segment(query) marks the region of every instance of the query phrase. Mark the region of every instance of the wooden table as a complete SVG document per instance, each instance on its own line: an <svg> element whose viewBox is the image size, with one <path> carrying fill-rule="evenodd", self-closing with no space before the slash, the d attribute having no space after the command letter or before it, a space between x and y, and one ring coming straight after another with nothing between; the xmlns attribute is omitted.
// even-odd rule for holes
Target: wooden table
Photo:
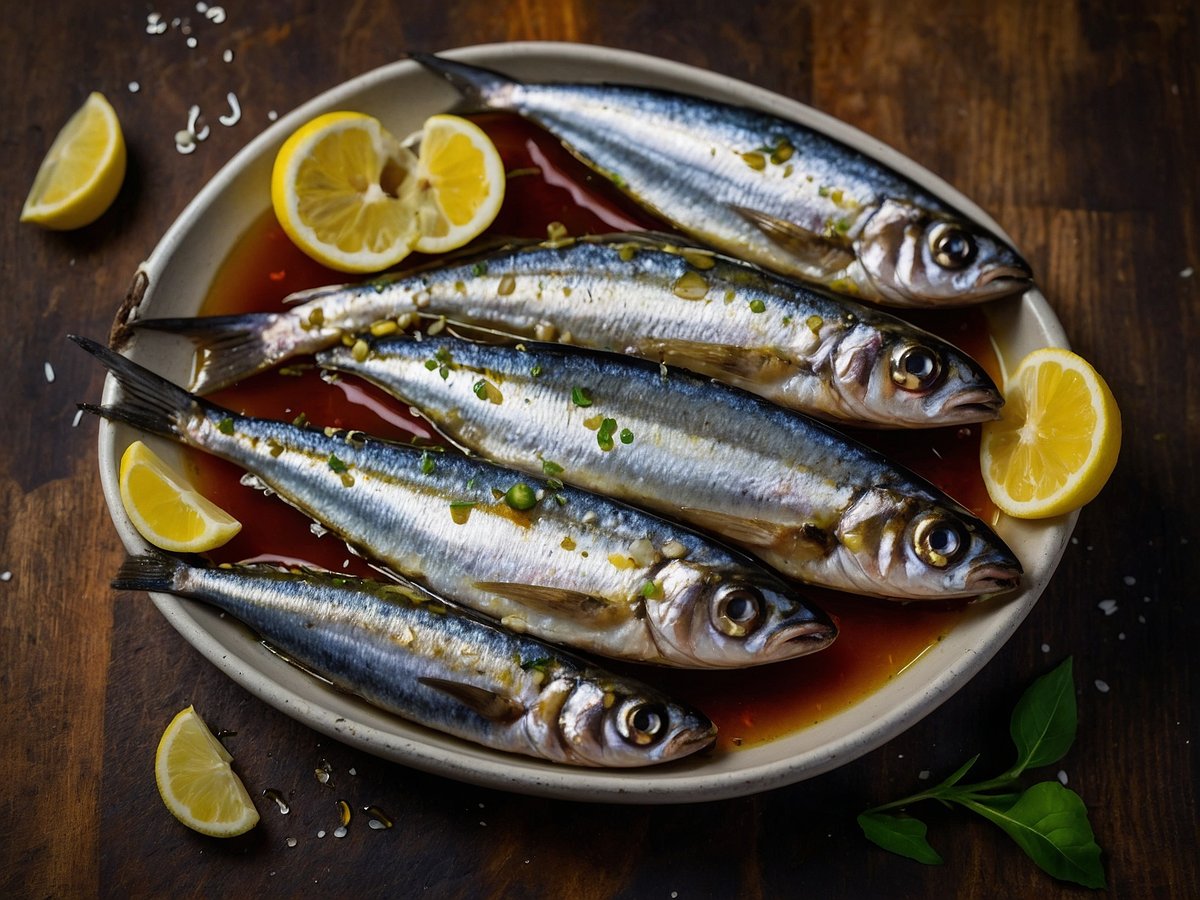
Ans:
<svg viewBox="0 0 1200 900"><path fill-rule="evenodd" d="M1159 0L1135 4L854 2L823 4L476 2L351 3L229 4L225 22L209 21L194 4L62 1L53 8L9 4L0 34L6 167L0 251L9 348L0 367L8 398L0 473L0 599L5 836L0 843L0 896L272 895L601 897L1000 896L1080 894L1044 876L995 828L958 812L924 811L946 866L926 868L869 846L854 824L856 812L916 790L921 769L944 774L979 749L989 770L1008 764L1007 715L1026 684L1068 655L1075 656L1080 723L1077 743L1061 766L1089 807L1113 896L1200 897L1195 743L1196 571L1200 390L1198 306L1197 54L1198 16L1192 5ZM396 58L400 51L527 39L604 43L702 66L786 94L854 124L936 171L995 215L1030 259L1074 346L1108 376L1125 414L1123 457L1109 486L1084 512L1059 571L1035 610L990 665L941 709L879 750L815 780L730 802L645 808L548 801L466 786L374 758L322 737L271 709L219 674L171 629L142 595L114 594L107 585L123 554L100 495L93 421L74 424L75 402L99 397L101 370L64 340L68 332L104 336L134 271L193 194L254 134L313 94ZM230 742L247 782L292 794L288 817L260 798L263 823L248 837L221 844L175 824L157 796L151 769L156 742L169 716L190 701L242 736ZM130 145L129 177L114 207L94 226L64 235L15 224L22 199L52 135L92 89L114 102ZM321 759L332 765L338 795L387 810L396 827L318 839L334 819L332 793L312 776ZM237 127L216 127L194 155L179 156L172 140L194 102L216 118L228 90L240 97L243 116ZM147 14L157 9L168 30L148 35Z"/></svg>

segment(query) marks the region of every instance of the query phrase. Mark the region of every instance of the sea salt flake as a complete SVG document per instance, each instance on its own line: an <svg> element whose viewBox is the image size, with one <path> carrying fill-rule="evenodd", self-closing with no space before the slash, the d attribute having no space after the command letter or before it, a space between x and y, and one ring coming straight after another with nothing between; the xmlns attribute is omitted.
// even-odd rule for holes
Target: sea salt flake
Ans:
<svg viewBox="0 0 1200 900"><path fill-rule="evenodd" d="M1123 583L1127 586L1132 586L1136 584L1136 578L1133 576L1127 575L1123 577Z"/></svg>
<svg viewBox="0 0 1200 900"><path fill-rule="evenodd" d="M1041 646L1041 651L1044 653L1049 653L1051 649L1049 643L1042 643Z"/></svg>
<svg viewBox="0 0 1200 900"><path fill-rule="evenodd" d="M1117 638L1122 641L1126 639L1126 634L1123 632L1119 632Z"/></svg>
<svg viewBox="0 0 1200 900"><path fill-rule="evenodd" d="M348 832L346 826L338 826L333 833L335 837L340 838L344 838Z"/></svg>
<svg viewBox="0 0 1200 900"><path fill-rule="evenodd" d="M227 49L222 53L222 58L225 63L231 63L234 57L234 53L231 49Z"/></svg>
<svg viewBox="0 0 1200 900"><path fill-rule="evenodd" d="M190 49L195 49L198 43L196 38L189 36L186 40L186 46Z"/></svg>
<svg viewBox="0 0 1200 900"><path fill-rule="evenodd" d="M931 776L930 770L921 770L918 774L918 780L928 780Z"/></svg>
<svg viewBox="0 0 1200 900"><path fill-rule="evenodd" d="M226 12L224 8L220 6L214 6L208 8L204 13L207 19L215 24L223 24L226 20Z"/></svg>
<svg viewBox="0 0 1200 900"><path fill-rule="evenodd" d="M1068 776L1065 770L1060 769L1057 774L1057 777L1060 783L1065 787L1068 783Z"/></svg>
<svg viewBox="0 0 1200 900"><path fill-rule="evenodd" d="M44 364L44 375L47 382L52 384L55 380L55 373L50 362L46 361Z"/></svg>
<svg viewBox="0 0 1200 900"><path fill-rule="evenodd" d="M275 121L278 117L278 113L273 109L268 111L267 118L271 121Z"/></svg>
<svg viewBox="0 0 1200 900"><path fill-rule="evenodd" d="M1104 599L1097 606L1104 612L1105 616L1110 616L1116 612L1118 607L1116 600L1110 599Z"/></svg>
<svg viewBox="0 0 1200 900"><path fill-rule="evenodd" d="M1181 270L1179 274L1180 277L1186 279L1191 277L1194 273L1193 267L1189 266Z"/></svg>
<svg viewBox="0 0 1200 900"><path fill-rule="evenodd" d="M72 427L77 427L82 419L83 410L79 409L81 410L77 410L72 422Z"/></svg>
<svg viewBox="0 0 1200 900"><path fill-rule="evenodd" d="M140 86L139 82L135 81L131 81L128 85L128 89L130 93L136 93L140 90Z"/></svg>
<svg viewBox="0 0 1200 900"><path fill-rule="evenodd" d="M1108 683L1101 679L1097 679L1093 682L1097 690L1102 693L1108 693L1110 689Z"/></svg>
<svg viewBox="0 0 1200 900"><path fill-rule="evenodd" d="M12 580L13 574L10 570L6 570L0 573L0 582L7 582Z"/></svg>
<svg viewBox="0 0 1200 900"><path fill-rule="evenodd" d="M285 843L289 848L293 848L297 846L297 839L293 837L287 837Z"/></svg>
<svg viewBox="0 0 1200 900"><path fill-rule="evenodd" d="M1138 617L1138 621L1141 625L1146 623L1146 619L1144 615L1139 615Z"/></svg>
<svg viewBox="0 0 1200 900"><path fill-rule="evenodd" d="M317 838L320 839L325 837L326 833L324 830L318 830L316 834Z"/></svg>

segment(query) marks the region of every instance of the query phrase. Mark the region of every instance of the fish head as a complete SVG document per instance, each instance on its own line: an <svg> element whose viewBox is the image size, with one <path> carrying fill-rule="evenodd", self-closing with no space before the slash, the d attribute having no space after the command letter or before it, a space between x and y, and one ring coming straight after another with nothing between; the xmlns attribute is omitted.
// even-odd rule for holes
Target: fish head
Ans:
<svg viewBox="0 0 1200 900"><path fill-rule="evenodd" d="M622 678L613 677L602 681L578 678L569 688L558 713L558 733L562 746L569 749L569 760L584 765L606 767L627 767L663 763L695 753L712 745L716 737L716 726L700 712L673 701L654 690Z"/></svg>
<svg viewBox="0 0 1200 900"><path fill-rule="evenodd" d="M1023 569L1013 551L982 521L952 501L906 494L902 496L882 487L864 493L842 519L836 532L846 571L867 593L933 599L982 596L1010 590L1019 584Z"/></svg>
<svg viewBox="0 0 1200 900"><path fill-rule="evenodd" d="M854 243L855 254L870 284L882 302L903 306L967 305L1022 292L1032 284L1032 269L1007 242L980 226L953 215L932 211L907 201L886 199L867 221Z"/></svg>
<svg viewBox="0 0 1200 900"><path fill-rule="evenodd" d="M671 560L660 569L654 581L660 586L662 597L645 599L644 609L656 643L673 664L697 668L739 668L766 663L814 652L827 646L836 636L837 628L823 612L808 605L776 579L747 570L723 570L682 560Z"/></svg>
<svg viewBox="0 0 1200 900"><path fill-rule="evenodd" d="M970 423L997 419L1004 398L987 372L967 354L935 336L900 323L893 325L859 323L843 332L831 354L835 399L846 420L871 422L884 427L923 427Z"/></svg>

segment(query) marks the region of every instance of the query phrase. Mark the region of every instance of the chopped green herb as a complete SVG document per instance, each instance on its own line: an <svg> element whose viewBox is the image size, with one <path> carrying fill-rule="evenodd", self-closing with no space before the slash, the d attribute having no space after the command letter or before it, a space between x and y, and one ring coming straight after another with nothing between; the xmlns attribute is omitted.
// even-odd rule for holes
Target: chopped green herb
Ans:
<svg viewBox="0 0 1200 900"><path fill-rule="evenodd" d="M632 443L634 439L634 434L629 428L623 428L619 435L621 443L628 445Z"/></svg>
<svg viewBox="0 0 1200 900"><path fill-rule="evenodd" d="M582 387L577 386L572 388L571 394L571 398L574 405L583 408L590 407L593 402L587 390Z"/></svg>
<svg viewBox="0 0 1200 900"><path fill-rule="evenodd" d="M292 425L299 427L302 427L308 424L309 420L305 412L301 411L292 421Z"/></svg>
<svg viewBox="0 0 1200 900"><path fill-rule="evenodd" d="M612 418L604 418L601 423L597 431L597 442L601 449L607 452L614 448L613 435L617 426L617 421Z"/></svg>
<svg viewBox="0 0 1200 900"><path fill-rule="evenodd" d="M420 471L426 475L432 474L435 470L436 466L435 461L428 451L423 451L419 461Z"/></svg>
<svg viewBox="0 0 1200 900"><path fill-rule="evenodd" d="M520 668L525 671L536 671L544 673L551 662L550 657L542 657L534 659L520 661Z"/></svg>
<svg viewBox="0 0 1200 900"><path fill-rule="evenodd" d="M818 189L818 195L823 198L828 197L830 192L829 188L825 186L820 186Z"/></svg>
<svg viewBox="0 0 1200 900"><path fill-rule="evenodd" d="M459 510L470 509L477 505L478 501L472 500L455 500L450 501L449 505L452 510Z"/></svg>
<svg viewBox="0 0 1200 900"><path fill-rule="evenodd" d="M556 478L547 478L546 484L549 489L553 491L559 491L564 487L564 483L560 480Z"/></svg>
<svg viewBox="0 0 1200 900"><path fill-rule="evenodd" d="M539 362L530 368L530 373L531 377L538 377L542 374L544 370L543 366Z"/></svg>
<svg viewBox="0 0 1200 900"><path fill-rule="evenodd" d="M472 389L476 396L480 399L484 400L488 399L487 381L483 379L480 379L473 384Z"/></svg>
<svg viewBox="0 0 1200 900"><path fill-rule="evenodd" d="M749 303L749 307L752 312L757 314L765 311L766 307L765 303L760 299L754 299Z"/></svg>
<svg viewBox="0 0 1200 900"><path fill-rule="evenodd" d="M327 463L330 469L337 473L345 473L348 469L348 465L334 454L330 453Z"/></svg>
<svg viewBox="0 0 1200 900"><path fill-rule="evenodd" d="M477 262L471 267L472 274L476 277L481 277L487 274L487 265L481 262Z"/></svg>
<svg viewBox="0 0 1200 900"><path fill-rule="evenodd" d="M234 432L233 421L231 417L226 416L219 420L216 427L222 433L226 435L232 435Z"/></svg>
<svg viewBox="0 0 1200 900"><path fill-rule="evenodd" d="M469 489L475 489L478 485L478 476L471 476L466 483L466 487Z"/></svg>
<svg viewBox="0 0 1200 900"><path fill-rule="evenodd" d="M532 487L522 482L518 482L510 487L504 495L504 499L508 506L514 509L523 511L533 508L537 502L536 493Z"/></svg>
<svg viewBox="0 0 1200 900"><path fill-rule="evenodd" d="M427 370L432 371L438 368L440 363L435 359L430 359L425 361L424 365Z"/></svg>
<svg viewBox="0 0 1200 900"><path fill-rule="evenodd" d="M664 596L661 588L655 581L647 581L643 586L641 590L642 596L647 599L660 599Z"/></svg>
<svg viewBox="0 0 1200 900"><path fill-rule="evenodd" d="M554 476L560 474L564 471L562 466L550 460L546 460L542 459L542 465L543 473L548 476Z"/></svg>

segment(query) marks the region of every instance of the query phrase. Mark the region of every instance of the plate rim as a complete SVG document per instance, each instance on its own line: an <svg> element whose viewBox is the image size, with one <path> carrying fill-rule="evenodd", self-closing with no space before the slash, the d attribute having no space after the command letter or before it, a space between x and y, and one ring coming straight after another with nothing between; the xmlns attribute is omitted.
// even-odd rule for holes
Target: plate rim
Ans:
<svg viewBox="0 0 1200 900"><path fill-rule="evenodd" d="M997 620L986 646L954 662L887 713L832 741L783 762L769 761L717 772L674 765L633 770L599 770L553 765L472 745L374 710L357 699L347 704L363 713L358 721L339 714L332 703L318 704L257 670L261 646L255 641L230 647L204 626L205 612L169 594L151 593L153 603L177 632L222 672L259 699L312 729L375 755L424 771L482 786L552 798L615 803L679 803L727 799L773 789L823 774L868 753L909 729L965 686L1010 638L1036 604L1059 563L1078 516L1078 511L1035 527L1056 530L1058 539L1036 563L1045 575L990 614ZM1003 230L984 210L929 170L866 133L821 111L730 76L628 50L562 42L502 42L439 51L442 55L504 70L506 62L626 69L687 86L692 92L727 97L807 123L897 169L1003 236ZM245 169L311 117L343 100L421 70L415 62L403 59L368 71L318 94L280 118L241 148L187 204L139 268L150 280L142 302L152 300L160 276L207 210ZM116 529L129 553L145 551L148 545L125 519L116 482L116 436L122 427L103 419L97 440L102 487ZM1052 346L1068 346L1063 327L1041 293L1035 287L1020 298L995 304L1004 316L1030 316ZM119 392L114 378L106 377L102 402L113 403ZM820 723L834 722L878 695L878 691ZM382 731L370 719L386 719L397 727ZM743 748L730 755L750 760L752 751Z"/></svg>

